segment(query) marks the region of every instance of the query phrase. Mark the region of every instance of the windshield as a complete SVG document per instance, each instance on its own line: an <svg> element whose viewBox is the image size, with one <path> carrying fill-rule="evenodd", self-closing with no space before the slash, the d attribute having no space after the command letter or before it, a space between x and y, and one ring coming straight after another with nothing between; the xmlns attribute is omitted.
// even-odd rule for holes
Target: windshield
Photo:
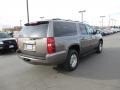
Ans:
<svg viewBox="0 0 120 90"><path fill-rule="evenodd" d="M6 33L0 33L0 38L10 38L10 36Z"/></svg>
<svg viewBox="0 0 120 90"><path fill-rule="evenodd" d="M29 26L24 26L21 32L20 33L19 37L46 37L47 36L48 24L41 24L39 25L35 25L31 26L33 25Z"/></svg>

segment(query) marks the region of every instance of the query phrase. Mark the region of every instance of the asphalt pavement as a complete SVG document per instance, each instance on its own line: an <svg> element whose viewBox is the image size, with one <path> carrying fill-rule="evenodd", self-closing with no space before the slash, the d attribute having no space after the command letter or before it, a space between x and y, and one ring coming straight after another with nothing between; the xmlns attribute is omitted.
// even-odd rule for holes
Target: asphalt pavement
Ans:
<svg viewBox="0 0 120 90"><path fill-rule="evenodd" d="M81 61L78 67L75 71L71 72L67 72L61 69L56 70L51 66L42 66L40 65L36 66L29 64L25 63L25 62L18 58L16 54L11 52L10 53L6 53L2 55L0 55L0 90L120 90L120 33L116 33L118 34L111 35L104 37L104 47L103 52L102 54L98 54L94 53L83 58L81 58Z"/></svg>

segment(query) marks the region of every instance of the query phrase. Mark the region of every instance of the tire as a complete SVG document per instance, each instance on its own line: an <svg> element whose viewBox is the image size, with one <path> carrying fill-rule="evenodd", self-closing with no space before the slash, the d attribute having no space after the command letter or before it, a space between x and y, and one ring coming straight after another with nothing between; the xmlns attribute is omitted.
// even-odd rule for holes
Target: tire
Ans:
<svg viewBox="0 0 120 90"><path fill-rule="evenodd" d="M103 41L99 41L99 46L98 44L97 51L95 51L99 54L100 53L102 53L103 49Z"/></svg>
<svg viewBox="0 0 120 90"><path fill-rule="evenodd" d="M18 48L14 48L15 53L16 52Z"/></svg>
<svg viewBox="0 0 120 90"><path fill-rule="evenodd" d="M6 51L0 50L0 54L4 54L5 52Z"/></svg>
<svg viewBox="0 0 120 90"><path fill-rule="evenodd" d="M78 65L79 56L77 51L73 49L69 50L66 61L65 62L63 65L65 69L65 70L70 71L72 71L76 69Z"/></svg>

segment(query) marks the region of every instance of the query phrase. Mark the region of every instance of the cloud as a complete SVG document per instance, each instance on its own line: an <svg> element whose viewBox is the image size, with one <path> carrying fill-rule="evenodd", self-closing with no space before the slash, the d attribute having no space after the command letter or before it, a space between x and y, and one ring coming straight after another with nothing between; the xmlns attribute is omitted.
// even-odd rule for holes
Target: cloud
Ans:
<svg viewBox="0 0 120 90"><path fill-rule="evenodd" d="M106 16L106 26L107 24L108 16L111 15L111 17L116 18L114 19L119 19L120 17L120 9L119 11L120 5L119 6L120 1L118 0L29 0L30 19L30 21L40 20L40 18L38 17L44 16L46 18L62 18L66 19L81 20L81 15L77 12L80 10L86 10L86 13L84 15L84 19L91 24L96 25L96 24L98 25L100 20L99 16L104 15ZM22 23L26 23L27 22L26 7L26 0L2 0L0 4L0 23L7 25L19 25L19 21L22 20Z"/></svg>

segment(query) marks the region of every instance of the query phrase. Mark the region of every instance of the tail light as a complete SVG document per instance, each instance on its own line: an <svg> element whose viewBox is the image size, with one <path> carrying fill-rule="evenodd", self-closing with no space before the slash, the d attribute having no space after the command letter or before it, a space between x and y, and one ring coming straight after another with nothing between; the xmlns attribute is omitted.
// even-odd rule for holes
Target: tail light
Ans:
<svg viewBox="0 0 120 90"><path fill-rule="evenodd" d="M47 40L47 48L48 54L51 54L55 52L56 50L55 43L55 39L52 37L48 37Z"/></svg>

